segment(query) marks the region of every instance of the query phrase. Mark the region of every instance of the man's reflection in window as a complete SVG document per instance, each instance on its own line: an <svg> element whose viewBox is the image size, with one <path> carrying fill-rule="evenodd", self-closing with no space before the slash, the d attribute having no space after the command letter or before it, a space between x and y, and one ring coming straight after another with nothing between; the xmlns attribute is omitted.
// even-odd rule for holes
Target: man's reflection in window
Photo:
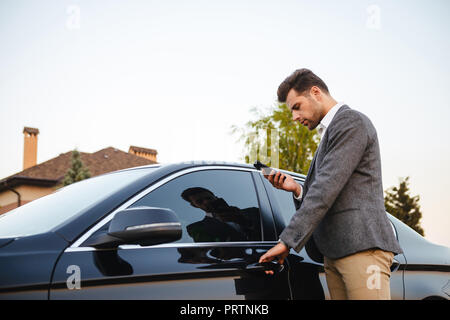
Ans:
<svg viewBox="0 0 450 320"><path fill-rule="evenodd" d="M216 197L213 192L207 189L199 187L185 189L181 195L183 199L190 203L193 207L198 208L204 211L205 215L204 219L191 224L187 226L187 232L193 238L194 242L216 242L260 240L259 209L254 207L243 209L231 206L222 198Z"/></svg>

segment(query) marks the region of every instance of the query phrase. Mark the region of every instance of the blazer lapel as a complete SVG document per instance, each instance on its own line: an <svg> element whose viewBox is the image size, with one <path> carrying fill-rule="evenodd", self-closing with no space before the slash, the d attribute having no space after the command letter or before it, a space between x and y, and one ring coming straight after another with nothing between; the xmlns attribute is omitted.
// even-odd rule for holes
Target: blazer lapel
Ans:
<svg viewBox="0 0 450 320"><path fill-rule="evenodd" d="M305 186L309 181L315 164L315 162L317 157L318 149L317 149L310 164L310 166L308 170L308 172L306 176Z"/></svg>
<svg viewBox="0 0 450 320"><path fill-rule="evenodd" d="M315 169L318 155L323 152L324 149L327 141L328 139L328 132L326 131L323 137L320 142L319 146L315 153L308 172L307 177L308 178L309 178L313 176L314 170ZM309 180L311 179L307 179L309 184Z"/></svg>
<svg viewBox="0 0 450 320"><path fill-rule="evenodd" d="M324 152L325 147L328 140L328 128L327 129L323 137L320 142L319 146L316 151L308 171L306 179L304 184L306 188L305 192L307 191L310 180L313 175L316 164L316 161L318 154ZM351 109L346 105L343 105L336 113L333 119L328 127L332 125L333 122L337 115L338 114L342 111L347 109Z"/></svg>

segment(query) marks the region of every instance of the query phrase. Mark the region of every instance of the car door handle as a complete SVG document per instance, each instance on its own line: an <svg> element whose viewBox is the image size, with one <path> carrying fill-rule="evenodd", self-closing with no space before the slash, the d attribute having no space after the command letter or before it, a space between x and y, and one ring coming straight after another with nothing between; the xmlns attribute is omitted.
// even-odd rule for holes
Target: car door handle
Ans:
<svg viewBox="0 0 450 320"><path fill-rule="evenodd" d="M259 270L264 271L271 270L275 272L276 273L282 272L284 269L284 265L276 262L265 262L261 263L257 262L257 263L248 264L246 268L246 270Z"/></svg>
<svg viewBox="0 0 450 320"><path fill-rule="evenodd" d="M395 259L394 258L390 268L391 272L394 272L398 270L400 265L400 263Z"/></svg>

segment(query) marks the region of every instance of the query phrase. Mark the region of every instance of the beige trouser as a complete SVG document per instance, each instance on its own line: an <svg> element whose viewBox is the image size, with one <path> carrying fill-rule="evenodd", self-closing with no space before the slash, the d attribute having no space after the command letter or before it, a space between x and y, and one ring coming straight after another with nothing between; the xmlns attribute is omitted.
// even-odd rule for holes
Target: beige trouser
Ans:
<svg viewBox="0 0 450 320"><path fill-rule="evenodd" d="M378 249L370 249L337 259L324 258L324 266L327 284L330 294L331 299L336 300L390 300L390 266L392 265L394 254L389 252Z"/></svg>

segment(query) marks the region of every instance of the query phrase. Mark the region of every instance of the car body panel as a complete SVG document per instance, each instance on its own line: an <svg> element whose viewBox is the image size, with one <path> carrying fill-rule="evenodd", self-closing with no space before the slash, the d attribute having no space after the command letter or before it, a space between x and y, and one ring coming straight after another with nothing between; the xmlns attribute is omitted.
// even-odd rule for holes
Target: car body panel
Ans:
<svg viewBox="0 0 450 320"><path fill-rule="evenodd" d="M83 247L83 242L77 241L75 245L66 250L58 264L50 295L50 299L73 297L80 299L96 297L108 299L120 296L132 299L144 298L177 299L186 298L186 292L196 289L197 295L190 294L189 296L206 299L290 299L290 292L288 280L288 267L272 278L266 276L263 267L257 265L260 255L274 244L267 245L264 241L238 244L234 243L221 244L215 243L176 243L160 246L139 247L127 246L114 250L106 250ZM231 167L213 166L194 167L179 167L170 175L149 185L149 189L141 192L122 206L124 208L132 205L154 190L167 184L171 181L193 172L212 170L229 170ZM274 239L275 235L271 210L265 193L260 192L262 185L258 176L255 183L261 218L263 240ZM81 285L84 289L80 291L68 289L64 281L67 277L65 270L74 264L84 275ZM232 169L251 172L251 179L255 178L248 167L237 166ZM110 220L105 219L95 229L103 228ZM75 265L76 261L82 261L83 265ZM105 286L110 289L104 291ZM150 258L154 255L155 259Z"/></svg>
<svg viewBox="0 0 450 320"><path fill-rule="evenodd" d="M401 247L402 245L407 262L403 269L404 273L405 299L410 300L414 300L431 298L450 299L450 293L448 290L448 286L450 279L450 248L432 243L424 238L395 217L389 216L396 229Z"/></svg>
<svg viewBox="0 0 450 320"><path fill-rule="evenodd" d="M109 250L75 251L65 252L57 266L49 299L209 299L290 299L287 270L277 273L275 277L267 277L264 272L264 268L256 265L259 256L273 245L257 243L225 244L180 244L144 247L132 246ZM79 290L69 290L66 284L68 266L79 264L82 280Z"/></svg>
<svg viewBox="0 0 450 320"><path fill-rule="evenodd" d="M27 237L15 239L0 249L0 264L1 268L0 277L0 299L48 299L49 286L54 266L59 256L68 245L67 241L55 233L49 232L43 234Z"/></svg>

